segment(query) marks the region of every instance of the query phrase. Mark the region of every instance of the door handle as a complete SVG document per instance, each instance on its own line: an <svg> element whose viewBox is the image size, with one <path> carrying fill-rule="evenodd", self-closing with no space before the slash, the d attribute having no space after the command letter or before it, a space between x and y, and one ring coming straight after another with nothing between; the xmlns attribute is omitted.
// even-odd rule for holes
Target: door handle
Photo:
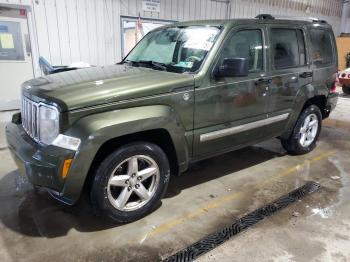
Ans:
<svg viewBox="0 0 350 262"><path fill-rule="evenodd" d="M313 76L313 72L304 72L300 74L299 77L304 78L308 78Z"/></svg>
<svg viewBox="0 0 350 262"><path fill-rule="evenodd" d="M262 78L258 79L256 82L255 80L255 85L263 85L263 84L267 85L271 84L272 80L271 78Z"/></svg>

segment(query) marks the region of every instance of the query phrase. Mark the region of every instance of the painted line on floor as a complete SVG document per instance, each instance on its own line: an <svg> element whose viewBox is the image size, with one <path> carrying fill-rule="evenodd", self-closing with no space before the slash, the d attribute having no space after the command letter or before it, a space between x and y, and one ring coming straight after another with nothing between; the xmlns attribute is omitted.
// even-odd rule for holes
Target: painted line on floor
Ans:
<svg viewBox="0 0 350 262"><path fill-rule="evenodd" d="M238 234L268 217L269 217L278 211L299 200L313 193L319 189L320 185L311 181L287 194L268 204L263 207L253 211L242 217L233 221L233 223L205 237L193 244L179 251L163 260L165 262L190 262L204 254L214 249Z"/></svg>
<svg viewBox="0 0 350 262"><path fill-rule="evenodd" d="M204 206L199 208L192 212L186 215L162 224L156 227L145 233L140 237L128 241L128 244L141 244L147 239L154 236L162 234L169 231L179 225L187 222L201 215L206 213L210 210L215 209L222 206L231 201L238 199L243 195L244 191L238 191L227 195L219 197L212 201L211 201ZM272 176L267 178L263 184L268 183L276 179L290 175L294 173L305 166L309 163L314 163L324 159L335 154L337 152L334 150L330 151L327 151L323 153L308 160L304 163L293 166L287 169L283 172Z"/></svg>
<svg viewBox="0 0 350 262"><path fill-rule="evenodd" d="M319 155L314 157L309 160L306 159L303 163L293 166L287 169L281 173L274 175L266 179L266 181L262 183L265 184L269 183L273 180L290 175L305 167L306 165L314 163L329 157L333 155L338 151L335 150L330 150L332 151L327 151Z"/></svg>

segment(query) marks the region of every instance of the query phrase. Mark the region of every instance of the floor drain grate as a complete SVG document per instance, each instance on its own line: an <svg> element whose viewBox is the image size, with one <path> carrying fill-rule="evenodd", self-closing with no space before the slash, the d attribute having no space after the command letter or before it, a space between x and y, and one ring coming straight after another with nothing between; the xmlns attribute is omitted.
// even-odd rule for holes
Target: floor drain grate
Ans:
<svg viewBox="0 0 350 262"><path fill-rule="evenodd" d="M316 191L320 188L320 185L314 182L307 182L306 184L269 204L252 212L241 218L234 221L234 223L214 233L207 236L199 241L167 258L162 261L171 262L188 262L193 260L215 248L234 236L251 226L254 225L263 219L272 215L277 211L302 198Z"/></svg>

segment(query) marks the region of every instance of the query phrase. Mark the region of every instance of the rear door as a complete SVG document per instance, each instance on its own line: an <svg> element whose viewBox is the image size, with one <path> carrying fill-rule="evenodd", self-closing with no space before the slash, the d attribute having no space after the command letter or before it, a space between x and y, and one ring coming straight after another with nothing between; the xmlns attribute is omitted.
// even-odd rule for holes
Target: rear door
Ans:
<svg viewBox="0 0 350 262"><path fill-rule="evenodd" d="M270 66L270 75L272 79L269 91L269 96L268 117L279 119L276 121L272 122L266 130L271 136L279 135L285 130L286 124L293 110L297 95L300 88L311 83L313 74L308 57L306 42L307 36L305 28L301 26L271 25L269 27L269 34L270 46L269 50Z"/></svg>
<svg viewBox="0 0 350 262"><path fill-rule="evenodd" d="M336 45L334 35L330 29L319 27L313 25L309 27L311 46L311 55L313 75L313 84L318 90L322 90L324 91L323 95L328 95L328 90L333 84L335 80L336 74L338 69L337 58Z"/></svg>

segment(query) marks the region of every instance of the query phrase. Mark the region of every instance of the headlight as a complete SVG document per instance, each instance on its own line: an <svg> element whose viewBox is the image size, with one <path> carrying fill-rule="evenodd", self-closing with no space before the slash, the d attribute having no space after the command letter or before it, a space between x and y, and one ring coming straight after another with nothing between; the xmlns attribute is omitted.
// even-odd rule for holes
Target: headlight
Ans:
<svg viewBox="0 0 350 262"><path fill-rule="evenodd" d="M47 145L52 143L54 139L58 136L59 132L59 113L56 107L40 104L39 107L39 139L42 143L47 144Z"/></svg>

